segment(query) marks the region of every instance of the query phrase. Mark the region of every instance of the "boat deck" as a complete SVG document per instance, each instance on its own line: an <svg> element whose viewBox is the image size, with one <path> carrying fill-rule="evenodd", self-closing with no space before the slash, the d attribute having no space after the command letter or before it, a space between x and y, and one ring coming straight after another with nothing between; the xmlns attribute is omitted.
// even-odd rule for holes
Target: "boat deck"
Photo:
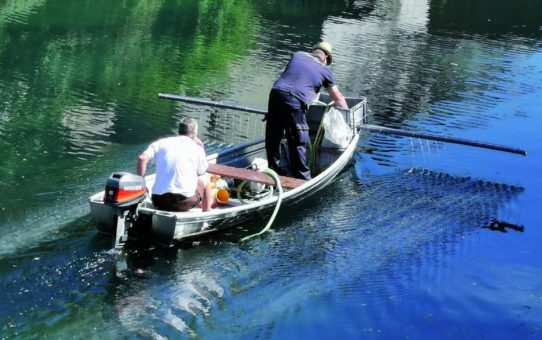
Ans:
<svg viewBox="0 0 542 340"><path fill-rule="evenodd" d="M274 185L275 183L273 179L269 176L261 172L248 169L242 168L233 167L221 164L209 164L207 172L224 177L260 183L268 185ZM283 176L279 176L280 181L283 188L294 189L300 186L307 181L290 177Z"/></svg>

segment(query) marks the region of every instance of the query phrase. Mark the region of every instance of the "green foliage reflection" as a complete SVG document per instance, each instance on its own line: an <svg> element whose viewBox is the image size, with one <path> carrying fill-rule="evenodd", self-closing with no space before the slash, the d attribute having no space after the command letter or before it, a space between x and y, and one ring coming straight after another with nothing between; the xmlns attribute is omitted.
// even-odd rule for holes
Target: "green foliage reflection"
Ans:
<svg viewBox="0 0 542 340"><path fill-rule="evenodd" d="M103 147L127 131L136 134L150 126L164 131L164 126L169 126L174 109L170 104L156 100L157 92L189 92L196 94L202 91L214 91L228 83L230 66L248 53L255 33L252 4L250 0L132 0L120 1L98 0L87 2L71 1L13 0L0 3L0 71L3 75L0 86L0 149L2 188L23 178L31 185L43 185L40 176L47 171L48 165L68 158L86 160L103 151ZM144 123L150 109L154 115L155 122Z"/></svg>

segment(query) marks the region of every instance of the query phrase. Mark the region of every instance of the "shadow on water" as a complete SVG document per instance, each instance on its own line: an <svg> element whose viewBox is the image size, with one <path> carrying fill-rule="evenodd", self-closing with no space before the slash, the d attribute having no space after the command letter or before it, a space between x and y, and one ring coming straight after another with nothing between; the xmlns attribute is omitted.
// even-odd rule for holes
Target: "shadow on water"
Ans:
<svg viewBox="0 0 542 340"><path fill-rule="evenodd" d="M523 231L523 227L499 221L499 210L522 192L521 188L423 170L411 169L359 181L352 171L346 172L329 187L322 190L295 208L285 207L269 233L245 243L236 242L242 237L260 230L262 222L223 232L205 239L168 248L153 247L143 242L130 242L122 254L116 255L106 252L112 243L110 237L96 233L87 215L61 228L58 239L44 242L33 248L4 259L0 268L3 285L0 299L7 302L2 309L2 318L7 320L3 331L6 336L29 336L38 332L52 336L70 333L75 336L96 332L105 336L142 336L146 337L173 336L181 332L187 336L280 336L292 331L302 331L315 336L321 331L347 336L352 324L372 324L376 317L357 316L337 318L324 311L355 307L344 302L349 299L357 299L371 305L369 309L383 324L390 311L379 310L390 294L403 295L410 279L384 280L388 275L401 276L405 269L414 270L427 258L436 258L437 267L467 236L491 229ZM313 322L311 330L303 329L304 321L317 321L325 317L327 329ZM335 303L334 309L323 308Z"/></svg>
<svg viewBox="0 0 542 340"><path fill-rule="evenodd" d="M494 219L494 220L489 223L490 224L484 227L486 228L493 231L498 231L504 233L506 233L510 231L514 231L523 232L525 228L521 225L514 224Z"/></svg>

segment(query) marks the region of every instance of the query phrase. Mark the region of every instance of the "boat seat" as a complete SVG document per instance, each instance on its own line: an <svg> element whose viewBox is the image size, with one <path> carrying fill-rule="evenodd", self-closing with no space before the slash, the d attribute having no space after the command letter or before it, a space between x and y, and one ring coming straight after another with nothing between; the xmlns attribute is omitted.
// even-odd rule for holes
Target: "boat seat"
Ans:
<svg viewBox="0 0 542 340"><path fill-rule="evenodd" d="M240 168L219 164L209 164L207 172L224 177L260 183L268 185L275 185L273 178L261 172L244 168ZM283 188L294 189L305 183L305 180L284 176L279 176L280 181Z"/></svg>

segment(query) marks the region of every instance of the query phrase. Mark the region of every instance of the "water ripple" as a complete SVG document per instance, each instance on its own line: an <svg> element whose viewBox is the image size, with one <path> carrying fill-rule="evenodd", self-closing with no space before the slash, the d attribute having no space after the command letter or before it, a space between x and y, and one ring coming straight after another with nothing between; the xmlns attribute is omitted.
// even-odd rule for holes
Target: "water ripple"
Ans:
<svg viewBox="0 0 542 340"><path fill-rule="evenodd" d="M0 28L7 24L21 24L26 25L28 22L28 17L31 15L36 13L40 7L44 5L47 2L44 0L20 0L18 1L7 1L5 5L1 8L0 15Z"/></svg>

